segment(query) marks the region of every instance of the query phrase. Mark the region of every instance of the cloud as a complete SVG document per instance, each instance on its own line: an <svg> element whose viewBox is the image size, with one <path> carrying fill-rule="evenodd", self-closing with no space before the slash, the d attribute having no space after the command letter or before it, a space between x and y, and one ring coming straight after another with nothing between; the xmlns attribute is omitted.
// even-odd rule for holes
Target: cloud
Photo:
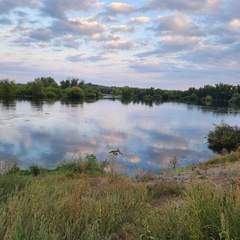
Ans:
<svg viewBox="0 0 240 240"><path fill-rule="evenodd" d="M69 48L78 49L82 46L82 42L80 42L77 36L69 35L67 36L65 36L57 38L54 44L54 46L58 49L62 50L62 47Z"/></svg>
<svg viewBox="0 0 240 240"><path fill-rule="evenodd" d="M70 11L83 11L87 10L97 4L97 1L95 0L80 0L82 1L76 0L70 0L72 1L66 0L43 0L43 5L41 9L41 12L45 15L52 16L50 17L62 19L66 18L66 13Z"/></svg>
<svg viewBox="0 0 240 240"><path fill-rule="evenodd" d="M36 8L39 7L39 1L37 0L18 0L20 1L12 0L1 0L0 3L0 14L7 14L12 10L17 8L20 7Z"/></svg>
<svg viewBox="0 0 240 240"><path fill-rule="evenodd" d="M162 50L162 52L174 52L190 50L197 46L199 39L200 38L194 37L182 37L174 36L172 37L166 37L162 38L160 43Z"/></svg>
<svg viewBox="0 0 240 240"><path fill-rule="evenodd" d="M223 47L221 45L213 46L200 46L194 51L190 54L184 54L182 57L187 61L195 64L202 68L207 69L211 69L213 70L218 69L217 73L223 72L229 68L233 70L237 70L240 62L240 42L236 43Z"/></svg>
<svg viewBox="0 0 240 240"><path fill-rule="evenodd" d="M155 72L155 73L159 72L163 72L168 71L166 70L170 68L166 65L166 64L158 62L157 62L151 61L153 62L137 62L129 65L129 68L132 69L133 69L138 72L145 73Z"/></svg>
<svg viewBox="0 0 240 240"><path fill-rule="evenodd" d="M51 40L53 36L53 32L50 29L46 28L40 28L35 30L34 30L29 33L29 37L38 41L49 41Z"/></svg>
<svg viewBox="0 0 240 240"><path fill-rule="evenodd" d="M70 19L64 21L62 20L58 20L54 21L50 28L53 32L63 35L70 34L77 35L75 34L86 35L91 35L105 31L107 28L106 26L98 22L91 19L86 18L68 18Z"/></svg>
<svg viewBox="0 0 240 240"><path fill-rule="evenodd" d="M92 40L99 41L99 42L103 41L105 42L110 41L114 40L112 41L117 41L121 39L123 37L119 35L116 35L108 33L104 34L106 33L95 33L97 34L93 34L91 37Z"/></svg>
<svg viewBox="0 0 240 240"><path fill-rule="evenodd" d="M164 37L160 40L158 48L155 49L150 51L143 52L139 54L136 54L136 56L141 58L155 55L156 56L160 56L160 54L163 58L165 56L163 54L173 53L177 53L178 55L182 52L184 53L187 51L189 55L189 51L193 51L196 47L198 47L199 42L199 38L197 37L191 37L167 36L169 37Z"/></svg>
<svg viewBox="0 0 240 240"><path fill-rule="evenodd" d="M233 19L229 24L228 22L227 29L227 30L233 33L240 34L240 20L235 18L236 19Z"/></svg>
<svg viewBox="0 0 240 240"><path fill-rule="evenodd" d="M0 18L0 24L3 25L9 25L13 22L8 18Z"/></svg>
<svg viewBox="0 0 240 240"><path fill-rule="evenodd" d="M113 58L109 56L97 55L88 57L87 55L83 54L80 54L76 55L72 55L67 57L66 60L72 62L92 62L105 61L110 59Z"/></svg>
<svg viewBox="0 0 240 240"><path fill-rule="evenodd" d="M117 22L118 20L117 19L110 16L105 16L102 21L108 23ZM101 15L101 14L100 13L100 15Z"/></svg>
<svg viewBox="0 0 240 240"><path fill-rule="evenodd" d="M133 48L134 46L133 42L130 40L123 40L115 41L114 40L106 42L105 48L113 50L129 50Z"/></svg>
<svg viewBox="0 0 240 240"><path fill-rule="evenodd" d="M194 36L202 34L201 28L187 15L183 13L179 12L173 14L164 16L158 16L157 22L157 26L152 28L149 28L155 31L157 35L179 34L184 35L190 35Z"/></svg>
<svg viewBox="0 0 240 240"><path fill-rule="evenodd" d="M132 4L128 4L115 2L113 2L109 5L108 5L107 9L108 13L113 14L120 14L127 15L136 11L136 7Z"/></svg>
<svg viewBox="0 0 240 240"><path fill-rule="evenodd" d="M42 72L45 68L51 68L53 74L60 73L71 75L73 71L75 75L83 73L82 69L74 69L72 62L84 62L90 69L84 68L84 72L91 80L100 81L110 80L112 74L110 66L114 66L114 71L118 72L119 85L142 84L143 80L142 73L147 73L149 81L145 81L146 86L152 83L158 85L168 73L168 79L194 79L187 84L192 85L198 84L196 79L206 78L210 81L217 81L217 77L223 81L230 81L229 77L223 78L228 75L234 76L235 81L240 78L237 72L240 56L240 1L232 0L153 0L112 2L108 1L102 2L95 0L19 0L0 0L0 29L1 52L3 57L9 52L15 52L15 56L8 56L9 60L26 63L23 65L39 66ZM58 64L49 66L42 60L46 58L58 58ZM101 80L97 77L102 70ZM11 75L11 71L7 71L10 77L18 74ZM90 67L92 62L94 67ZM29 72L25 75L29 77Z"/></svg>
<svg viewBox="0 0 240 240"><path fill-rule="evenodd" d="M110 28L112 32L133 32L135 31L135 27L131 27L126 25L119 25L117 26L111 26Z"/></svg>
<svg viewBox="0 0 240 240"><path fill-rule="evenodd" d="M146 9L149 10L167 10L188 11L200 12L204 10L210 11L218 10L220 5L223 1L221 0L193 0L195 1L184 0L178 1L180 0L160 0L162 1L156 0L147 0L147 4Z"/></svg>
<svg viewBox="0 0 240 240"><path fill-rule="evenodd" d="M137 17L135 18L131 18L129 22L129 23L140 24L144 24L150 22L151 19L148 17Z"/></svg>

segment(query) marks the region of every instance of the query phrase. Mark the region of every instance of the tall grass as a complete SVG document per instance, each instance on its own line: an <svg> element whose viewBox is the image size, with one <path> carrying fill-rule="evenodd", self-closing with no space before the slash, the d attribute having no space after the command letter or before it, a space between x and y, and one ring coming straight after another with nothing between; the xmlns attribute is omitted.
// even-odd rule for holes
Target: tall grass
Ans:
<svg viewBox="0 0 240 240"><path fill-rule="evenodd" d="M193 183L187 188L180 183L159 181L154 183L136 182L125 176L115 173L100 175L83 174L74 170L73 177L69 177L69 168L63 165L51 174L24 176L19 173L0 175L0 182L1 197L0 206L0 239L42 239L46 240L77 239L89 240L102 239L110 240L125 239L157 239L162 240L187 239L240 239L240 191L237 180L228 188L221 187L213 188L206 184L199 185ZM59 171L63 168L67 171Z"/></svg>
<svg viewBox="0 0 240 240"><path fill-rule="evenodd" d="M234 151L226 155L218 155L214 157L206 162L201 164L202 165L204 166L215 165L230 163L232 163L240 161L240 151L238 150L239 151Z"/></svg>

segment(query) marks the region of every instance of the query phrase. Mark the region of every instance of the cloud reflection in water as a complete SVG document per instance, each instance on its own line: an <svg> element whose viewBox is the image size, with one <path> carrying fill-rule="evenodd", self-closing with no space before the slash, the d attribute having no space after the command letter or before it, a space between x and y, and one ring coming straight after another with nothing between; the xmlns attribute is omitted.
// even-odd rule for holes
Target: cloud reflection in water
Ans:
<svg viewBox="0 0 240 240"><path fill-rule="evenodd" d="M212 112L198 106L191 106L173 103L166 103L151 107L144 105L131 103L124 106L120 101L100 100L94 103L65 104L58 101L50 103L44 102L15 101L12 107L4 107L4 102L0 102L1 109L0 124L0 159L10 159L16 156L20 161L22 166L26 167L31 164L38 164L48 167L52 167L79 152L84 156L92 153L102 160L109 157L109 151L118 148L124 153L117 157L119 163L125 168L139 168L157 170L162 167L167 167L170 158L176 156L182 166L191 163L207 160L212 154L207 148L205 136L213 127L213 123L218 124L223 118L228 124L240 119L239 113L224 115Z"/></svg>

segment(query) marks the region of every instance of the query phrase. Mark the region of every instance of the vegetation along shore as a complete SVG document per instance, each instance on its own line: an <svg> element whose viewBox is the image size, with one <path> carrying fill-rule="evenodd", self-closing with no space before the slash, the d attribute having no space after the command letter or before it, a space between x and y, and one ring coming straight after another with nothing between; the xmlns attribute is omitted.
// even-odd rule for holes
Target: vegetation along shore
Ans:
<svg viewBox="0 0 240 240"><path fill-rule="evenodd" d="M14 80L4 79L0 80L0 97L13 97L41 99L41 98L50 99L90 99L92 100L111 96L111 98L117 98L121 97L122 101L142 101L146 102L173 101L178 101L190 103L199 103L211 104L212 102L229 103L233 105L240 105L240 85L235 86L228 84L219 83L214 86L207 85L198 89L192 88L183 91L179 90L169 90L150 88L139 88L126 86L122 87L110 86L105 86L89 83L85 83L85 81L74 78L63 80L59 84L51 77L40 77L42 78L37 78L33 81L26 84L17 84Z"/></svg>
<svg viewBox="0 0 240 240"><path fill-rule="evenodd" d="M94 155L88 155L59 165L53 170L43 169L36 166L31 166L25 170L20 170L16 164L10 164L6 162L1 162L0 188L1 193L0 204L0 239L118 239L240 239L240 150L222 155L218 155L212 159L196 166L189 166L183 169L176 168L154 175L145 174L139 170L132 177L117 173L114 159L110 162L99 162Z"/></svg>

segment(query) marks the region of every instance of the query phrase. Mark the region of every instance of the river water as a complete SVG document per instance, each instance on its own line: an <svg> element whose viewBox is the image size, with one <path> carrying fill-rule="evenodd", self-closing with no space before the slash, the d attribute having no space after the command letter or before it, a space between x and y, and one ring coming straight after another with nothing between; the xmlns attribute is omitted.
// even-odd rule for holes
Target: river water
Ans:
<svg viewBox="0 0 240 240"><path fill-rule="evenodd" d="M61 162L90 154L96 155L99 160L112 159L109 151L119 148L123 154L117 155L117 162L124 171L132 171L138 169L157 171L162 168L167 168L171 159L176 158L179 166L184 166L205 161L215 155L208 149L206 137L209 131L214 129L214 124L218 124L222 121L231 125L236 125L240 123L240 110L227 107L189 105L180 103L166 103L149 105L137 103L124 104L119 101L103 99L95 102L69 103L58 101L49 102L45 101L35 102L37 101L20 100L6 101L0 100L0 161L16 161L23 169L33 164L45 167L52 168Z"/></svg>

